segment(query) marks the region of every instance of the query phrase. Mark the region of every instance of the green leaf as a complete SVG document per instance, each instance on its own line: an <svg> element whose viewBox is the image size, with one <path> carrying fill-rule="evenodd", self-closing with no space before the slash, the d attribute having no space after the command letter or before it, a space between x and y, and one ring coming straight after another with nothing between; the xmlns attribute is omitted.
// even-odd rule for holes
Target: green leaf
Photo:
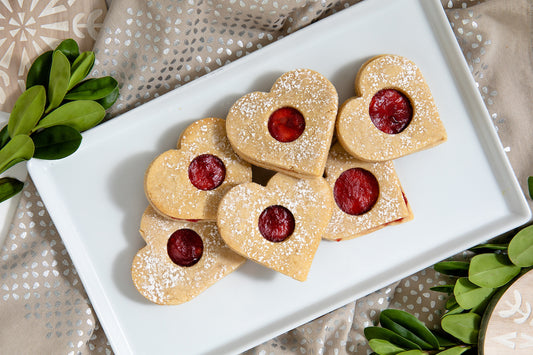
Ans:
<svg viewBox="0 0 533 355"><path fill-rule="evenodd" d="M446 300L445 307L445 308L449 310L458 306L458 304L456 300L454 295L450 295L450 297Z"/></svg>
<svg viewBox="0 0 533 355"><path fill-rule="evenodd" d="M405 349L422 349L419 345L403 337L388 329L379 327L366 327L364 330L364 334L367 340L375 339L379 339L386 340L396 345Z"/></svg>
<svg viewBox="0 0 533 355"><path fill-rule="evenodd" d="M81 53L72 64L71 75L68 86L68 90L72 89L75 85L82 81L88 75L94 64L95 60L95 55L92 51L87 51Z"/></svg>
<svg viewBox="0 0 533 355"><path fill-rule="evenodd" d="M496 289L495 292L488 298L486 300L470 310L468 311L471 313L476 313L480 315L482 317L486 310L488 305L493 298L495 293L498 291Z"/></svg>
<svg viewBox="0 0 533 355"><path fill-rule="evenodd" d="M50 71L50 77L48 85L48 98L49 104L45 112L47 113L59 106L63 100L67 92L70 75L70 63L66 56L60 50L55 50L52 56L52 63Z"/></svg>
<svg viewBox="0 0 533 355"><path fill-rule="evenodd" d="M10 138L8 130L8 125L6 124L2 129L0 132L0 149L2 148L9 142Z"/></svg>
<svg viewBox="0 0 533 355"><path fill-rule="evenodd" d="M75 129L68 126L59 125L50 127L36 133L31 136L35 146L35 150L34 157L36 158L52 160L53 159L60 159L70 155L76 151L81 143L82 137L80 133Z"/></svg>
<svg viewBox="0 0 533 355"><path fill-rule="evenodd" d="M465 310L458 305L454 306L456 307L452 307L441 317L445 317L450 315L463 313Z"/></svg>
<svg viewBox="0 0 533 355"><path fill-rule="evenodd" d="M13 137L20 134L28 134L35 126L41 117L43 113L46 102L46 95L45 88L41 85L37 85L28 89L19 96L14 106L9 118L8 127L9 136Z"/></svg>
<svg viewBox="0 0 533 355"><path fill-rule="evenodd" d="M399 355L421 355L428 354L427 352L420 350L418 350L414 349L416 350L412 350L404 351L397 354Z"/></svg>
<svg viewBox="0 0 533 355"><path fill-rule="evenodd" d="M529 176L527 181L528 185L528 189L530 198L533 199L533 176Z"/></svg>
<svg viewBox="0 0 533 355"><path fill-rule="evenodd" d="M480 325L481 323L481 316L475 313L463 313L448 316L443 318L441 322L442 329L451 335L460 340L466 344L473 344L477 343Z"/></svg>
<svg viewBox="0 0 533 355"><path fill-rule="evenodd" d="M119 87L117 86L110 94L101 99L97 100L98 103L101 104L103 108L107 110L109 108L116 102L119 96Z"/></svg>
<svg viewBox="0 0 533 355"><path fill-rule="evenodd" d="M75 60L79 55L79 49L78 45L76 41L72 39L67 39L63 41L56 47L56 50L61 51L67 58L71 63L75 61Z"/></svg>
<svg viewBox="0 0 533 355"><path fill-rule="evenodd" d="M506 255L491 253L475 255L471 260L469 270L468 280L481 287L492 288L497 288L503 286L520 273L521 268L512 264L508 257Z"/></svg>
<svg viewBox="0 0 533 355"><path fill-rule="evenodd" d="M529 267L533 266L533 226L528 226L517 233L513 238L509 244L508 251L508 255L510 259L513 264L522 267Z"/></svg>
<svg viewBox="0 0 533 355"><path fill-rule="evenodd" d="M438 340L441 348L453 347L454 346L459 345L459 343L457 340L453 339L447 334L446 334L441 330L437 331L444 334L439 334L434 332L434 334Z"/></svg>
<svg viewBox="0 0 533 355"><path fill-rule="evenodd" d="M30 68L27 75L26 82L26 89L37 85L41 85L47 87L49 79L53 51L47 51L39 56L33 63Z"/></svg>
<svg viewBox="0 0 533 355"><path fill-rule="evenodd" d="M34 150L34 145L30 137L26 135L17 135L10 140L0 151L0 173L5 171L12 166L22 161L29 160L33 156Z"/></svg>
<svg viewBox="0 0 533 355"><path fill-rule="evenodd" d="M480 244L471 248L470 250L474 251L485 250L503 251L507 250L508 244L506 243L497 244L495 243L487 243L483 244Z"/></svg>
<svg viewBox="0 0 533 355"><path fill-rule="evenodd" d="M0 203L14 196L19 193L23 189L24 183L14 178L6 177L0 179Z"/></svg>
<svg viewBox="0 0 533 355"><path fill-rule="evenodd" d="M430 290L437 292L440 292L449 294L453 293L454 285L441 285L439 286L435 286L430 288Z"/></svg>
<svg viewBox="0 0 533 355"><path fill-rule="evenodd" d="M467 276L468 274L469 263L461 261L443 261L434 265L434 270L443 274L451 276L456 276L460 277Z"/></svg>
<svg viewBox="0 0 533 355"><path fill-rule="evenodd" d="M461 307L466 310L474 308L488 301L495 291L494 289L490 288L479 287L471 282L466 278L459 278L456 283L454 290L454 295L457 302Z"/></svg>
<svg viewBox="0 0 533 355"><path fill-rule="evenodd" d="M445 350L437 353L439 355L458 355L462 354L472 348L470 347L472 346L460 345Z"/></svg>
<svg viewBox="0 0 533 355"><path fill-rule="evenodd" d="M445 307L448 311L442 316L444 317L449 315L461 313L465 311L457 302L454 295L451 295L446 302Z"/></svg>
<svg viewBox="0 0 533 355"><path fill-rule="evenodd" d="M372 350L381 355L395 355L405 350L385 340L379 339L372 339L369 341L369 345Z"/></svg>
<svg viewBox="0 0 533 355"><path fill-rule="evenodd" d="M88 79L82 82L78 85L68 92L65 98L69 100L96 100L101 99L112 93L118 86L118 83L113 77L107 76L105 77Z"/></svg>
<svg viewBox="0 0 533 355"><path fill-rule="evenodd" d="M105 115L105 111L101 105L93 101L85 100L80 100L67 103L54 110L42 119L35 128L34 131L58 125L65 125L76 129L81 132L90 128L101 122Z"/></svg>
<svg viewBox="0 0 533 355"><path fill-rule="evenodd" d="M431 331L421 322L414 316L404 311L393 309L386 309L381 312L380 317L380 322L382 326L419 345L423 349L438 349L439 347L438 341Z"/></svg>

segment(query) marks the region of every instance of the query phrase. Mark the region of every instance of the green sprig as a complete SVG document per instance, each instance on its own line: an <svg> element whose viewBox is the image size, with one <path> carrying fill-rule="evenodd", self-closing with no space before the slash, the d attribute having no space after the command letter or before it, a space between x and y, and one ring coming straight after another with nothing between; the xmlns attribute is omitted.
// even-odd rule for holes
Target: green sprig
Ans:
<svg viewBox="0 0 533 355"><path fill-rule="evenodd" d="M432 291L446 293L448 297L445 307L446 311L441 319L441 329L431 331L414 316L402 310L388 309L382 311L379 318L380 326L365 327L364 333L373 352L380 355L407 355L422 354L457 355L476 351L483 317L490 315L487 309L505 290L510 284L533 266L533 225L522 229L508 243L496 244L481 244L470 250L477 254L468 261L443 261L434 265L435 270L452 278L452 284L438 286L431 288Z"/></svg>
<svg viewBox="0 0 533 355"><path fill-rule="evenodd" d="M78 149L82 138L80 133L95 126L105 118L105 111L115 103L119 95L119 86L117 81L109 76L84 80L91 70L96 59L92 51L80 52L76 40L66 39L59 44L55 50L46 52L37 57L30 67L26 80L26 89L17 99L10 115L8 123L0 131L0 174L17 163L28 160L33 157L43 159L60 159L70 155ZM23 183L15 178L1 178L0 183L0 202L7 200L21 191Z"/></svg>

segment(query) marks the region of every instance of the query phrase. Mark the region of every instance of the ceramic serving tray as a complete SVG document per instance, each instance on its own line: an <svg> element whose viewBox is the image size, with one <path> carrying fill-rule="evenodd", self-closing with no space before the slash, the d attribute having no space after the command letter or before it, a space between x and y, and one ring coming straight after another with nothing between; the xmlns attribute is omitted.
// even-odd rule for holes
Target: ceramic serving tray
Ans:
<svg viewBox="0 0 533 355"><path fill-rule="evenodd" d="M113 348L119 354L207 353L212 354L237 353L293 328L467 248L529 221L530 211L514 176L491 121L438 0L366 0L303 29L85 133L81 147L74 155L59 161L31 160L29 171L66 246ZM143 175L150 161L166 150L174 148L181 131L195 120L211 116L225 117L231 105L241 96L252 91L268 91L277 77L294 68L310 68L323 74L337 87L341 102L354 94L354 81L358 69L368 58L385 53L403 55L418 64L430 87L448 134L448 142L397 160L395 166L415 216L413 221L384 229L348 242L321 242L306 282L299 282L249 261L242 267L188 303L176 306L159 306L146 301L134 288L130 274L131 259L144 243L138 232L141 215L148 204L143 191Z"/></svg>

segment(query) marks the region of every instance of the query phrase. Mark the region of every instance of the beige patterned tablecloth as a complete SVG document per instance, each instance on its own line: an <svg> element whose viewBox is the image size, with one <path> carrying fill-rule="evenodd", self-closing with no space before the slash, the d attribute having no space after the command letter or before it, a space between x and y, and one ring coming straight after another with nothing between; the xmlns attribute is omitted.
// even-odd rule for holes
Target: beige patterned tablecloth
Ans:
<svg viewBox="0 0 533 355"><path fill-rule="evenodd" d="M360 1L303 0L207 0L163 0L155 1L133 0L113 0L107 14L104 0L34 0L30 1L0 1L0 111L10 111L14 100L21 91L29 64L41 52L54 47L62 39L72 37L80 42L82 49L94 48L98 59L92 75L113 75L121 84L121 95L112 112L111 117L135 107L243 56L332 13ZM27 181L7 238L0 252L0 354L50 353L64 354L112 353L111 348L94 312L67 252L32 182ZM446 12L515 171L525 191L527 176L533 172L528 153L533 151L533 123L529 116L533 112L532 35L533 4L531 0L441 0ZM374 323L380 310L391 307L409 311L431 326L439 323L443 298L428 288L445 282L442 276L428 268L251 349L248 354L367 354L368 348L362 332L364 328Z"/></svg>

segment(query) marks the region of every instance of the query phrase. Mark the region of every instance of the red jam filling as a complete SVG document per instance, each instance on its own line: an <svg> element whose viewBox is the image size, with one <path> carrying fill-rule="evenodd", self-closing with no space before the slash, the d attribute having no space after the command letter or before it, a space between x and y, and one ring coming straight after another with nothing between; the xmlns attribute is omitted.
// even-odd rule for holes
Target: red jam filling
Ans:
<svg viewBox="0 0 533 355"><path fill-rule="evenodd" d="M268 130L272 137L278 141L283 142L291 142L297 139L303 132L306 125L304 117L298 110L291 107L283 107L273 112L269 118L268 123Z"/></svg>
<svg viewBox="0 0 533 355"><path fill-rule="evenodd" d="M200 259L203 253L203 242L200 236L194 231L190 229L180 229L172 233L167 243L167 251L170 258L177 265L184 267L188 267L197 263Z"/></svg>
<svg viewBox="0 0 533 355"><path fill-rule="evenodd" d="M399 219L389 222L385 223L384 226L388 226L394 223L398 223L402 221L405 218L399 218Z"/></svg>
<svg viewBox="0 0 533 355"><path fill-rule="evenodd" d="M193 159L188 168L188 177L192 184L197 188L201 190L211 190L216 188L221 185L225 178L226 170L224 163L216 156L209 154L202 154Z"/></svg>
<svg viewBox="0 0 533 355"><path fill-rule="evenodd" d="M278 205L268 206L260 215L258 225L261 235L268 240L275 243L284 241L293 233L295 226L295 220L293 214L285 207Z"/></svg>
<svg viewBox="0 0 533 355"><path fill-rule="evenodd" d="M335 182L333 191L335 201L338 207L344 212L351 215L360 215L370 211L377 201L379 196L379 184L375 176L370 172L361 168L353 168L343 172Z"/></svg>
<svg viewBox="0 0 533 355"><path fill-rule="evenodd" d="M173 217L169 217L173 220L183 221L192 222L197 222L201 219L186 219Z"/></svg>
<svg viewBox="0 0 533 355"><path fill-rule="evenodd" d="M384 89L377 92L373 97L370 104L369 109L370 118L376 127L383 132L389 134L396 134L401 132L408 126L412 119L413 111L410 101L405 95L398 91L393 89Z"/></svg>

